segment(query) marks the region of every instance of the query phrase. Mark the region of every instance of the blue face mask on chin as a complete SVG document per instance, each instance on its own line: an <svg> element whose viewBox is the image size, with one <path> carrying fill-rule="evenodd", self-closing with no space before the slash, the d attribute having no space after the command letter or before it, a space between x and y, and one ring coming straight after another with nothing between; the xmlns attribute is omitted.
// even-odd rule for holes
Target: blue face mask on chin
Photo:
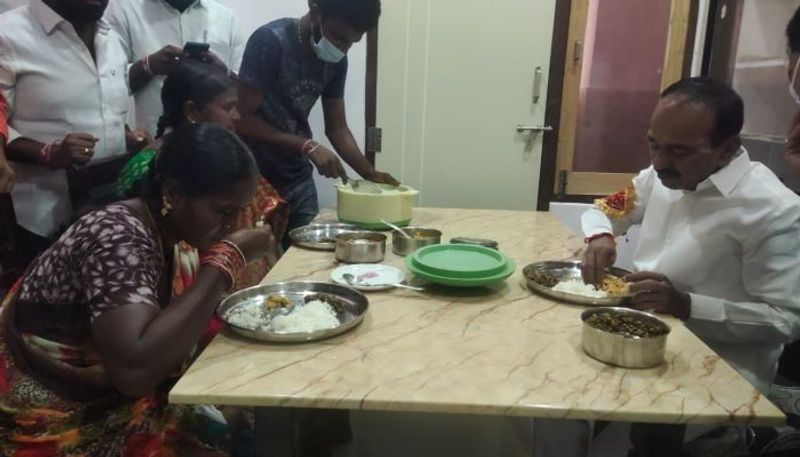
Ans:
<svg viewBox="0 0 800 457"><path fill-rule="evenodd" d="M337 47L325 37L321 20L319 27L321 39L315 42L312 37L312 46L317 57L321 60L328 63L338 63L345 57L346 53Z"/></svg>

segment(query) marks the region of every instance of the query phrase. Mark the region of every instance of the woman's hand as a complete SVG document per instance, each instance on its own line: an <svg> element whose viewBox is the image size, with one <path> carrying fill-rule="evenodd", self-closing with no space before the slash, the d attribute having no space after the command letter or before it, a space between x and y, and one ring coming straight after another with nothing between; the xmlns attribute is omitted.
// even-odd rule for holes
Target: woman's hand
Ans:
<svg viewBox="0 0 800 457"><path fill-rule="evenodd" d="M245 257L246 262L251 262L264 257L271 253L276 244L276 240L270 225L266 223L260 227L251 229L244 229L234 232L225 238L237 245L241 250Z"/></svg>

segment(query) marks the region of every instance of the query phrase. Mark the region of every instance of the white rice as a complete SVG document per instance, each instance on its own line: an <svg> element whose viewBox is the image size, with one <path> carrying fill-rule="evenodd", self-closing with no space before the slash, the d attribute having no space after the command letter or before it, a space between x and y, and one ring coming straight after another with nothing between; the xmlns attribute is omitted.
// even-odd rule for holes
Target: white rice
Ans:
<svg viewBox="0 0 800 457"><path fill-rule="evenodd" d="M339 322L333 309L328 303L318 300L313 300L304 305L295 306L290 313L276 315L270 320L265 311L263 304L258 302L252 302L236 308L226 315L227 320L232 324L252 330L285 333L311 332L331 328L337 326Z"/></svg>
<svg viewBox="0 0 800 457"><path fill-rule="evenodd" d="M230 323L237 326L253 330L266 330L268 322L265 318L264 311L264 307L262 303L252 302L241 306L238 306L226 314L226 320Z"/></svg>
<svg viewBox="0 0 800 457"><path fill-rule="evenodd" d="M327 329L340 325L333 308L328 303L318 300L314 300L303 305L295 307L291 312L285 315L279 315L274 317L269 325L269 330L279 333L304 333Z"/></svg>
<svg viewBox="0 0 800 457"><path fill-rule="evenodd" d="M594 285L586 284L580 279L569 279L571 280L561 281L551 289L555 291L578 295L594 298L605 298L609 295L605 291L596 289Z"/></svg>

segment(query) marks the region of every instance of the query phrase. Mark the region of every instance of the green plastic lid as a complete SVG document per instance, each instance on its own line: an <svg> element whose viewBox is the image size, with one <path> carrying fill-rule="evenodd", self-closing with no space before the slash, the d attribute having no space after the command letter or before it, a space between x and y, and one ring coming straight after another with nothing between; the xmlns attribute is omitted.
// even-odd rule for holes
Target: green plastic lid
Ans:
<svg viewBox="0 0 800 457"><path fill-rule="evenodd" d="M434 275L452 278L475 278L491 276L501 273L507 268L509 261L503 254L496 250L477 245L455 244L443 244L424 247L414 252L411 257L411 264L418 270Z"/></svg>
<svg viewBox="0 0 800 457"><path fill-rule="evenodd" d="M515 263L509 259L507 264L502 271L492 275L483 276L468 278L457 278L437 275L418 269L414 264L413 257L409 255L406 259L406 265L411 273L419 277L427 280L433 283L455 287L475 287L493 284L504 280L513 274L516 269Z"/></svg>

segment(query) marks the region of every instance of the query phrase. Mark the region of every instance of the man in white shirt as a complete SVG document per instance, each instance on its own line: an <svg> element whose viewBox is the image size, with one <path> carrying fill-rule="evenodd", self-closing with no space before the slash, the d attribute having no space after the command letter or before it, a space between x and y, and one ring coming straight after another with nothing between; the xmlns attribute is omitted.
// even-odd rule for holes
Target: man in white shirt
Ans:
<svg viewBox="0 0 800 457"><path fill-rule="evenodd" d="M582 225L588 244L584 258L584 280L596 284L616 258L615 236L625 233L634 224L642 227L634 262L636 273L628 277L633 307L673 315L685 321L685 325L764 394L772 382L783 345L800 337L800 198L784 186L763 164L751 162L738 137L743 123L743 100L729 87L706 79L694 78L678 82L664 91L652 117L648 134L652 167L640 172L627 190L596 202L596 207L583 214ZM649 436L649 450L639 449L640 455L672 455L664 443Z"/></svg>
<svg viewBox="0 0 800 457"><path fill-rule="evenodd" d="M207 58L235 72L239 69L247 38L241 33L241 27L232 10L213 0L114 0L105 16L111 25L123 39L126 55L130 64L129 74L131 90L135 95L136 126L155 134L162 111L161 91L165 75L182 59L187 57L182 50L187 42L207 43L209 47Z"/></svg>
<svg viewBox="0 0 800 457"><path fill-rule="evenodd" d="M31 0L29 4L0 15L0 88L7 97L10 132L6 150L8 159L15 162L16 184L11 194L17 221L17 248L24 252L20 261L26 261L47 245L47 238L68 220L73 210L67 176L69 172L83 174L124 158L126 151L126 121L128 102L128 90L126 82L126 64L120 39L102 18L108 0Z"/></svg>

